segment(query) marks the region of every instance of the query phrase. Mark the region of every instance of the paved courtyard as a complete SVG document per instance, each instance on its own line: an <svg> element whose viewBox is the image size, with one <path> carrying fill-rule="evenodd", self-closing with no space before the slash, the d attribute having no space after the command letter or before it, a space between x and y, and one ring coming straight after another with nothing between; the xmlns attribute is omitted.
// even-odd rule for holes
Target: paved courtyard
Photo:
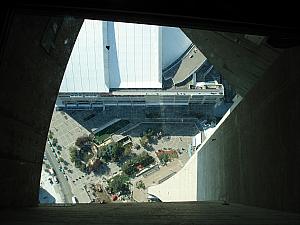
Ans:
<svg viewBox="0 0 300 225"><path fill-rule="evenodd" d="M170 162L165 166L160 166L158 171L156 171L146 176L141 175L140 177L134 179L133 183L134 185L133 193L133 197L136 201L141 202L147 202L147 191L148 187L155 185L167 178L170 177L179 171L184 165L179 156L179 159L175 159L171 162ZM140 181L144 181L143 182L145 185L145 190L136 188L136 183ZM185 157L182 158L186 160L188 159L188 155L187 153L183 153Z"/></svg>
<svg viewBox="0 0 300 225"><path fill-rule="evenodd" d="M117 114L111 113L116 111L116 108L109 108L105 111L69 111L65 112L61 111L54 111L50 127L54 137L58 139L58 144L62 147L61 156L65 161L65 163L59 162L64 169L73 194L78 198L79 202L86 203L93 201L92 190L89 185L99 183L104 187L108 184L104 180L121 172L120 167L115 163L108 163L105 169L103 167L97 174L93 173L87 175L76 168L70 160L69 151L69 147L74 146L76 139L81 136L90 134L92 130L94 130L113 120L118 116L125 116L131 123L122 130L122 134L131 136L133 143L140 143L140 135L149 128L161 130L164 136L161 139L151 142L151 148L145 149L142 146L139 150L133 149L133 152L139 154L146 150L156 161L159 165L160 163L154 151L170 148L179 152L179 158L172 161L165 166L160 165L158 170L147 176L141 176L132 180L133 186L133 196L136 201L146 201L147 193L147 187L156 184L160 181L177 172L185 165L189 158L187 150L192 141L192 136L196 135L199 130L194 123L195 118L192 118L184 109L179 107L173 112L174 107L166 108L163 110L165 118L164 122L159 122L159 119L146 118L145 113L150 111L152 112L159 109L148 109L140 107L136 107L137 109L128 109ZM142 190L135 189L135 182L141 180L145 183L146 189ZM133 110L136 112L131 115L135 118L127 118ZM177 118L173 116L181 114L182 118Z"/></svg>

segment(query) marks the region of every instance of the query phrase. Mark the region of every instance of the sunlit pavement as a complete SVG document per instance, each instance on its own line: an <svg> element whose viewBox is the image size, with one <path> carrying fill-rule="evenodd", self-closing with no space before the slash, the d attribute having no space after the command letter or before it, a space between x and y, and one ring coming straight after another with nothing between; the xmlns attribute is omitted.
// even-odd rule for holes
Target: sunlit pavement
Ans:
<svg viewBox="0 0 300 225"><path fill-rule="evenodd" d="M94 183L103 182L102 178L93 174L86 175L74 166L70 161L68 148L74 145L77 138L85 134L87 135L91 133L67 113L59 111L54 111L50 126L50 130L54 133L54 137L58 138L58 144L62 146L61 157L69 164L66 166L62 163L59 164L65 168L65 172L68 178L68 181L71 187L73 194L78 198L79 202L86 203L90 202L93 198L91 195L92 191L89 184ZM185 164L189 157L186 152L186 150L191 142L192 135L197 132L196 128L191 122L187 123L170 124L162 126L164 132L170 135L175 135L172 132L176 131L183 134L189 132L191 136L170 136L170 139L160 139L156 144L152 144L152 146L155 150L167 148L178 149L184 148L185 150L180 156L179 160L176 159L167 166L161 167L162 169L145 178L145 181L146 187L153 185L171 173L176 172ZM137 201L146 201L147 193L143 189L138 191L134 191L134 196ZM109 173L105 174L105 177L109 177L118 172L120 169L114 162L107 165L110 169ZM136 133L146 129L147 125L142 125L137 127L127 134ZM133 137L133 142L139 143L139 137ZM91 111L85 112L81 111L85 116L92 113ZM153 151L148 153L156 158L155 152ZM77 112L76 111L78 118L81 112ZM94 124L94 128L98 126L98 124ZM113 118L114 114L110 116ZM70 168L72 172L68 171Z"/></svg>

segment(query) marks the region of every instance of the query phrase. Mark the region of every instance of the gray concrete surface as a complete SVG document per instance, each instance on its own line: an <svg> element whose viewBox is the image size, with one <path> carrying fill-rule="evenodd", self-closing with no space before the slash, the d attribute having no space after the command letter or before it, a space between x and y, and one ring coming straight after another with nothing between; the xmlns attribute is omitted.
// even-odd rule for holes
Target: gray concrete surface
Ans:
<svg viewBox="0 0 300 225"><path fill-rule="evenodd" d="M268 67L273 64L280 54L281 50L273 48L263 42L261 45L257 45L246 39L245 39L243 34L229 33L183 28L182 30L205 56L224 77L237 92L243 97L263 75Z"/></svg>
<svg viewBox="0 0 300 225"><path fill-rule="evenodd" d="M279 58L230 115L202 148L198 155L198 200L223 200L261 207L299 212L300 206L300 181L299 177L300 165L300 148L298 132L299 122L299 92L297 92L300 74L299 70L300 48L288 50Z"/></svg>
<svg viewBox="0 0 300 225"><path fill-rule="evenodd" d="M225 204L219 201L217 202L194 202L172 203L140 203L134 204L130 203L118 204L79 204L67 207L47 206L32 208L19 209L17 212L11 209L1 210L0 215L4 224L9 225L17 224L22 225L42 225L59 224L63 225L76 224L109 224L133 225L140 224L162 224L166 225L173 224L187 224L192 225L196 224L207 225L261 225L296 225L300 223L300 215L255 207L251 207L239 204Z"/></svg>
<svg viewBox="0 0 300 225"><path fill-rule="evenodd" d="M71 203L71 198L74 194L78 199L80 203L88 203L95 198L91 195L93 191L90 187L91 184L101 183L104 187L108 185L102 178L108 179L121 171L120 166L115 163L109 163L103 167L96 173L86 174L80 171L70 160L69 151L69 147L74 146L76 139L80 136L91 133L83 127L80 123L85 123L84 119L91 113L95 113L94 122L94 127L101 127L105 120L103 122L97 113L88 111L76 111L77 122L72 116L74 113L69 114L62 111L54 111L51 119L50 129L53 133L53 137L57 138L58 144L62 146L62 150L60 152L60 156L66 161L68 165L62 163L58 163L48 144L46 144L46 149L45 153L51 164L60 177L58 177L61 182L62 188L62 193L65 197L67 203ZM198 130L195 125L197 118L178 118L148 119L141 113L136 123L130 121L133 126L126 126L122 133L131 137L133 144L140 144L140 135L149 128L162 130L163 138L151 143L151 150L141 147L139 150L133 149L133 153L141 154L144 150L154 157L157 163L161 163L154 152L159 149L170 148L176 150L185 149L179 154L179 158L168 164L167 169L163 167L145 179L146 187L158 183L159 180L164 178L170 174L170 171L174 172L178 172L189 159L187 150L192 141L192 136L197 135ZM147 189L142 192L134 188L134 199L139 202L143 201L147 201ZM68 179L67 181L59 170L59 166L64 167ZM110 121L115 119L115 114L111 114L106 118ZM168 108L168 116L173 112ZM179 112L184 112L183 108L179 108ZM59 154L55 147L55 154ZM159 122L168 120L172 122ZM113 110L119 109L118 107L114 107ZM135 184L135 178L131 181Z"/></svg>
<svg viewBox="0 0 300 225"><path fill-rule="evenodd" d="M61 166L58 162L54 155L54 154L51 150L51 148L47 142L46 144L45 155L46 155L51 167L55 170L56 174L57 179L58 177L59 184L61 187L62 193L64 197L64 202L67 203L72 203L72 198L73 194L70 186L68 180L65 178L63 173L59 170L59 166Z"/></svg>
<svg viewBox="0 0 300 225"><path fill-rule="evenodd" d="M201 159L204 166L215 162L215 167L203 167L203 175L210 174L207 184L217 188L215 193L210 192L212 197L229 196L229 199L240 200L247 204L265 205L265 207L285 209L299 209L299 148L298 135L295 131L299 126L299 95L297 91L299 82L299 49L293 48L288 50L276 64L269 76L260 83L232 117L216 135L216 141L212 142L211 149L218 146L215 151L204 151ZM38 17L11 13L10 27L5 47L1 53L1 73L5 78L0 87L1 113L0 122L2 126L1 171L1 206L21 206L36 205L38 198L39 182L43 153L52 112L56 96L67 61L82 21L70 18L63 22L54 39L49 35L49 43L50 49L45 49L41 43L51 17ZM202 43L208 53L212 49L225 53L212 55L217 61L212 61L224 75L236 88L246 92L250 89L252 78L259 80L274 58L272 53L265 55L266 63L262 59L259 64L252 63L259 53L261 48L256 46L251 48L251 55L239 50L239 43L232 40L229 49L221 42L211 42L214 37L206 36L207 40ZM40 224L41 220L36 217L40 211L33 209L35 218L31 217L34 221ZM10 221L16 215L14 210L10 215L5 215L7 219L1 221ZM253 212L251 216L243 218L249 220L259 212ZM218 40L228 40L224 35L219 35ZM200 33L195 32L193 38L202 37ZM49 219L56 222L58 217L49 216ZM99 223L92 217L84 217L92 219L88 221ZM238 70L231 67L230 62L234 63ZM19 217L18 223L26 222ZM50 25L48 31L53 29L54 24ZM96 211L90 213L94 215L100 212ZM242 70L247 67L251 72ZM66 207L65 210L71 210L72 207ZM186 217L190 219L190 210ZM26 210L24 216L29 216ZM174 205L178 213L178 206ZM223 175L216 173L222 171ZM285 217L282 222L287 222ZM224 72L219 67L223 67Z"/></svg>
<svg viewBox="0 0 300 225"><path fill-rule="evenodd" d="M206 57L198 50L196 46L194 46L189 53L182 59L180 64L177 70L172 79L174 84L176 84L182 82L198 69L203 63L206 59Z"/></svg>
<svg viewBox="0 0 300 225"><path fill-rule="evenodd" d="M39 184L45 144L52 113L59 88L64 72L65 67L82 23L81 19L59 17L57 18L46 16L36 16L27 14L19 14L12 11L10 14L10 20L6 28L8 34L4 47L1 40L1 62L0 66L1 80L0 84L1 96L0 94L1 108L0 122L2 128L1 139L5 140L1 148L0 167L1 171L7 171L1 173L0 194L1 199L0 206L15 205L34 205L38 204ZM57 27L55 34L53 27Z"/></svg>

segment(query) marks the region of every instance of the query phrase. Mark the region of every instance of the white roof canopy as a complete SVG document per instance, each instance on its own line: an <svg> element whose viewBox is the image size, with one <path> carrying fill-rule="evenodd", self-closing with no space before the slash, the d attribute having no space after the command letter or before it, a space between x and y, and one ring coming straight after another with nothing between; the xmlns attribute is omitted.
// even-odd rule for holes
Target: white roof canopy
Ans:
<svg viewBox="0 0 300 225"><path fill-rule="evenodd" d="M103 51L103 25L102 21L90 20L85 20L78 35L77 39L75 43L65 71L64 77L60 87L60 92L108 92L108 87L105 82L104 70Z"/></svg>
<svg viewBox="0 0 300 225"><path fill-rule="evenodd" d="M83 92L108 92L109 89L152 88L158 89L162 88L162 65L167 66L179 57L189 47L190 41L179 28L162 27L153 25L136 24L119 22L109 22L93 20L85 20L79 33L69 60L62 83L60 88L60 92L74 92L78 93Z"/></svg>
<svg viewBox="0 0 300 225"><path fill-rule="evenodd" d="M160 27L158 26L138 24L115 22L108 22L108 42L110 47L109 54L109 68L110 88L162 88L161 77L161 67L160 63L161 61L159 44L160 42Z"/></svg>

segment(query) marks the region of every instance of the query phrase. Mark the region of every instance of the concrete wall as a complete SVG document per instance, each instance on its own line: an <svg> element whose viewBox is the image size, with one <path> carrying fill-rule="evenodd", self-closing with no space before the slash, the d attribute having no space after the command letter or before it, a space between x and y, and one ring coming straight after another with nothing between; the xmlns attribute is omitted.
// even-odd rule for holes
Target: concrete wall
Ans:
<svg viewBox="0 0 300 225"><path fill-rule="evenodd" d="M243 225L298 225L300 222L300 214L290 213L247 206L239 204L223 204L223 202L181 202L179 203L138 203L134 204L130 203L108 204L80 204L56 207L42 205L44 206L14 210L8 209L0 211L0 215L2 224L9 225L21 224L22 225L49 225L53 224L68 225L72 224L97 225L101 224L112 225L138 225L136 224L159 225L181 224L188 225Z"/></svg>
<svg viewBox="0 0 300 225"><path fill-rule="evenodd" d="M198 201L198 195L199 185L204 184L202 183L198 184L198 172L204 169L209 166L204 163L198 164L198 156L199 155L203 145L210 144L210 136L220 127L230 114L237 106L241 101L242 97L238 95L233 99L234 102L216 126L212 128L207 129L197 134L194 138L198 137L200 134L204 136L204 140L197 144L196 150L188 161L180 171L170 178L162 183L148 188L148 193L154 195L164 202L192 201Z"/></svg>
<svg viewBox="0 0 300 225"><path fill-rule="evenodd" d="M198 155L198 200L226 200L232 202L274 209L294 211L300 212L300 181L299 177L300 165L300 154L297 130L299 122L299 93L297 92L300 74L298 66L300 62L300 48L287 49L274 63L248 93L243 100L202 148Z"/></svg>
<svg viewBox="0 0 300 225"><path fill-rule="evenodd" d="M154 195L164 202L168 202L191 201L197 201L197 158L194 154L189 160L185 166L177 173L167 180L162 183L148 188L148 193Z"/></svg>
<svg viewBox="0 0 300 225"><path fill-rule="evenodd" d="M76 38L82 23L82 20L71 18L59 18L14 14L11 22L6 45L3 52L0 68L1 79L0 86L1 93L0 98L1 147L0 154L0 168L1 172L0 187L0 206L23 205L35 205L38 200L40 175L45 144L52 113L58 91L67 62Z"/></svg>
<svg viewBox="0 0 300 225"><path fill-rule="evenodd" d="M238 93L243 97L263 75L268 67L277 59L281 52L281 50L273 48L266 44L264 41L258 44L251 41L245 38L245 35L241 34L209 31L183 28L183 31L205 56L225 78L236 91Z"/></svg>

